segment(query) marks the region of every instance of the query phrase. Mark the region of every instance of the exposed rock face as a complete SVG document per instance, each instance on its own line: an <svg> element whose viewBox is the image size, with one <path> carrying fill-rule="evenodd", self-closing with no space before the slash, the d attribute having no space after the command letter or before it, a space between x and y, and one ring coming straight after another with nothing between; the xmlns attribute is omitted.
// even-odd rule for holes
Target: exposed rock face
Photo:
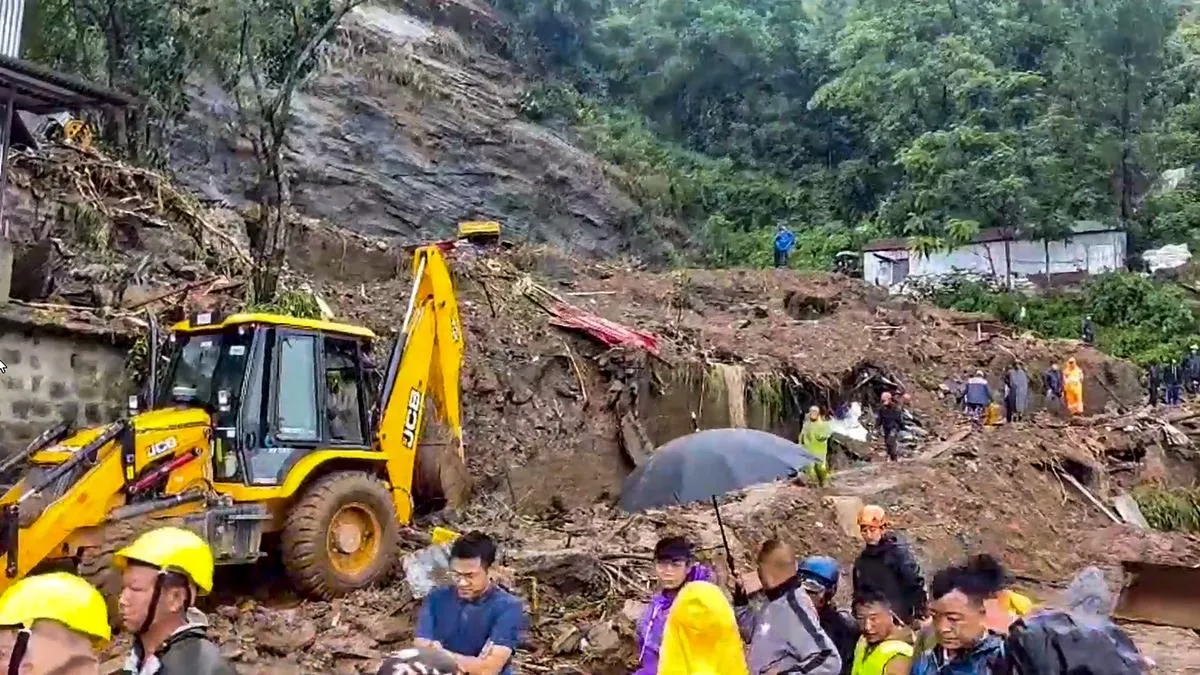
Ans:
<svg viewBox="0 0 1200 675"><path fill-rule="evenodd" d="M293 173L293 202L303 212L367 234L398 236L407 243L446 237L463 220L492 219L502 222L508 240L552 243L579 253L605 255L633 249L647 258L663 252L663 244L631 236L640 211L631 198L608 178L614 170L578 148L559 133L518 119L516 100L525 86L510 63L465 43L457 33L394 9L367 5L348 17L336 43L327 50L320 71L294 99L295 118L288 157ZM173 148L173 163L179 180L209 198L238 206L252 199L255 164L248 145L237 141L230 132L234 106L217 87L197 84L195 107Z"/></svg>

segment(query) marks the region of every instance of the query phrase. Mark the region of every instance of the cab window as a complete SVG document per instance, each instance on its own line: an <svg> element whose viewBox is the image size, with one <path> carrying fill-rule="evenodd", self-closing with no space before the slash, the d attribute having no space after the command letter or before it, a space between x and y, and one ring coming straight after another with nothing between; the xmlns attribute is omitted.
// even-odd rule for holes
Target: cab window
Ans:
<svg viewBox="0 0 1200 675"><path fill-rule="evenodd" d="M281 441L316 442L321 438L317 410L315 337L308 335L280 333L277 343L277 376L275 418L276 437Z"/></svg>
<svg viewBox="0 0 1200 675"><path fill-rule="evenodd" d="M325 337L324 342L325 388L326 419L330 442L337 444L361 445L365 442L361 374L358 355L358 344L353 340Z"/></svg>

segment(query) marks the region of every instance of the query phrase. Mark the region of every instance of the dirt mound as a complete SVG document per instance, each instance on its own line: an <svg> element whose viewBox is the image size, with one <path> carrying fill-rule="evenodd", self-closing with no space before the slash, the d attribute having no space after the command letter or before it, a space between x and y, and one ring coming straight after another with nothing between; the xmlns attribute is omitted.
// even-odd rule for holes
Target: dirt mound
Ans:
<svg viewBox="0 0 1200 675"><path fill-rule="evenodd" d="M534 620L529 646L519 655L529 672L627 672L632 622L651 587L652 566L645 554L663 532L687 532L722 569L718 534L709 509L696 506L629 517L610 506L638 453L692 429L692 413L703 428L739 422L793 436L802 410L814 403L832 408L854 402L870 411L884 390L903 388L925 433L912 442L916 457L892 465L845 460L826 490L788 484L765 486L731 497L723 508L736 560L747 566L759 541L772 535L849 562L859 546L849 519L863 499L886 505L931 567L979 550L1000 554L1019 576L1035 586L1059 583L1084 564L1113 565L1128 557L1164 562L1194 558L1200 548L1194 538L1147 533L1111 524L1065 477L1076 477L1103 500L1138 482L1187 480L1182 461L1191 449L1158 423L1120 410L1141 400L1133 367L1073 342L1047 342L1007 332L988 318L951 313L888 297L857 282L835 276L747 270L650 273L632 261L588 265L550 250L521 246L509 252L462 252L453 259L468 345L463 391L468 459L477 490L469 507L429 518L462 530L479 527L502 541L505 583L525 598ZM26 183L15 231L26 242L47 234L60 254L26 304L102 323L148 308L179 310L183 300L240 302L242 222L233 212L201 208L152 174L133 172L100 159L30 159L18 165ZM215 634L229 657L251 672L371 672L385 652L409 640L415 603L401 581L332 602L295 601L277 569L265 564L250 588L237 579L212 609ZM291 289L311 288L343 320L358 321L387 336L399 327L409 290L408 251L312 221L298 222L286 280ZM1066 421L1045 410L1036 395L1031 421L972 433L946 397L947 383L982 368L995 381L1013 359L1027 363L1035 380L1043 366L1076 357L1087 373L1087 419ZM654 350L616 347L570 324L621 329L601 319L646 333L625 335ZM97 231L110 233L114 246L89 245ZM83 228L68 209L94 214ZM863 445L857 458L880 457L878 449ZM78 269L107 270L83 283ZM586 310L595 320L574 323ZM434 427L424 442L439 441Z"/></svg>

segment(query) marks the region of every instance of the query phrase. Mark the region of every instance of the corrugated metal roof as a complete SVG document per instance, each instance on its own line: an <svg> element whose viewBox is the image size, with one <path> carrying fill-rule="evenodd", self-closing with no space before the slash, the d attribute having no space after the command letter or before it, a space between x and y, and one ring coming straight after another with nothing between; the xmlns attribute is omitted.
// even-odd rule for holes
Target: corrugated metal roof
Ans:
<svg viewBox="0 0 1200 675"><path fill-rule="evenodd" d="M20 46L24 12L26 0L0 0L0 55L15 58L20 57Z"/></svg>
<svg viewBox="0 0 1200 675"><path fill-rule="evenodd" d="M988 228L979 231L967 244L974 244L1020 240L1011 229L1004 228ZM909 246L907 238L898 237L873 240L862 248L862 252L879 251L892 251L907 250ZM1086 234L1119 231L1123 228L1096 221L1077 221L1071 228L1073 234Z"/></svg>
<svg viewBox="0 0 1200 675"><path fill-rule="evenodd" d="M0 97L12 93L16 110L39 114L45 114L69 110L107 106L127 107L138 105L137 99L119 92L92 84L71 76L51 70L24 60L0 55Z"/></svg>

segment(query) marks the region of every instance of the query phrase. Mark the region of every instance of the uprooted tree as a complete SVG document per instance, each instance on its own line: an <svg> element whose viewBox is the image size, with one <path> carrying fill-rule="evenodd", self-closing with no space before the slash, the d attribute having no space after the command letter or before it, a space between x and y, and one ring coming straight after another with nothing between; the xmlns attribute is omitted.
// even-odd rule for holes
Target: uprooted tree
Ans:
<svg viewBox="0 0 1200 675"><path fill-rule="evenodd" d="M247 228L254 262L253 287L255 302L269 302L276 293L287 246L287 209L291 197L288 171L283 156L292 119L292 98L317 64L318 53L348 12L366 0L213 0L205 19L211 40L206 51L206 60L237 107L233 131L250 143L257 163L256 187L257 211Z"/></svg>

